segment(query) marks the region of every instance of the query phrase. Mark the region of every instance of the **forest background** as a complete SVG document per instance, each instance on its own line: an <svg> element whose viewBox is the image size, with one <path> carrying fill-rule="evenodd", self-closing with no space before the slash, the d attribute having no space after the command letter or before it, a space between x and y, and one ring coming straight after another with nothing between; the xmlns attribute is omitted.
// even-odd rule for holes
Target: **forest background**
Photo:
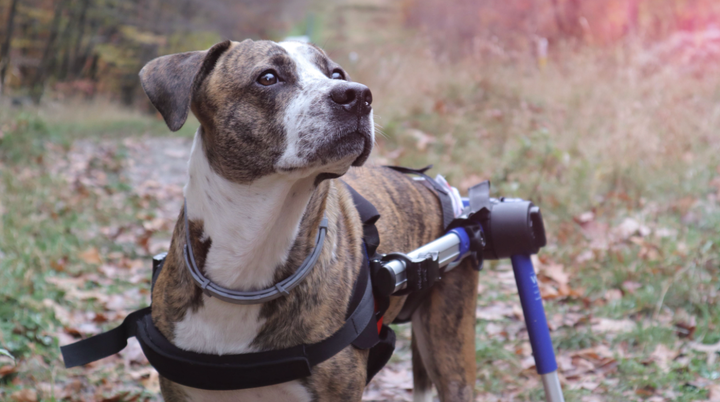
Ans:
<svg viewBox="0 0 720 402"><path fill-rule="evenodd" d="M379 132L372 162L420 167L431 163L462 191L484 179L493 181L493 194L529 198L542 207L550 243L535 260L559 364L559 372L567 401L720 401L720 276L718 272L720 243L720 3L708 0L245 0L0 0L0 401L112 401L159 400L157 376L134 342L121 354L84 367L64 370L57 347L116 326L128 312L149 303L150 256L166 249L182 199L186 161L197 122L191 118L179 133L169 132L142 92L136 74L146 62L159 55L207 48L223 39L273 39L304 36L321 46L357 80L372 88ZM542 401L511 269L506 261L488 264L480 275L475 356L478 362L477 401ZM369 386L363 398L368 401L410 401L409 327L398 326L398 350L392 361Z"/></svg>

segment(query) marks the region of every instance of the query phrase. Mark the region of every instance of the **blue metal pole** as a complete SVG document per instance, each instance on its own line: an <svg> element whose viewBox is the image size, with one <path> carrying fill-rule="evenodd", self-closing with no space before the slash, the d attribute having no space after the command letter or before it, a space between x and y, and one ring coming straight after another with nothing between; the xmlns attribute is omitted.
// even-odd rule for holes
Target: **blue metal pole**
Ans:
<svg viewBox="0 0 720 402"><path fill-rule="evenodd" d="M528 255L513 255L511 259L516 282L528 332L537 372L542 377L547 402L564 402L564 399L557 374L557 364L537 280L531 259Z"/></svg>

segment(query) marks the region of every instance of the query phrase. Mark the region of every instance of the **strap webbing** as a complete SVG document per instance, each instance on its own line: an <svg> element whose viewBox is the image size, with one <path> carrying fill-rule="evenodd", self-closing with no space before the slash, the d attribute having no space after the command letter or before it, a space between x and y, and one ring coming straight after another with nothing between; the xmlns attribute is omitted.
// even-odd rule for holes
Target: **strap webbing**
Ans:
<svg viewBox="0 0 720 402"><path fill-rule="evenodd" d="M363 264L353 289L345 324L335 333L321 342L278 350L235 355L217 355L191 352L179 349L163 336L152 322L151 307L143 308L128 315L121 325L112 330L60 348L67 368L83 365L119 352L126 346L128 337L136 335L147 358L161 375L175 382L192 387L209 390L226 390L252 388L285 382L309 376L312 367L332 357L350 345L360 349L370 349L367 370L367 383L383 367L393 353L395 341L394 332L386 325L382 325L379 335L376 316L382 316L384 308L376 312L375 301L373 297L368 255L373 256L380 242L375 223L380 216L376 208L348 185L362 220L364 229ZM165 255L159 255L154 258L152 288L161 271Z"/></svg>
<svg viewBox="0 0 720 402"><path fill-rule="evenodd" d="M374 205L361 196L356 190L346 183L344 184L351 194L354 203L363 224L363 240L365 244L367 254L372 258L375 254L380 242L379 234L375 225L375 224L380 217L380 215Z"/></svg>
<svg viewBox="0 0 720 402"><path fill-rule="evenodd" d="M339 330L328 338L318 343L262 352L231 355L218 355L190 352L178 348L167 340L155 327L150 316L143 317L138 330L138 338L145 354L149 361L163 377L186 386L209 390L226 390L252 388L276 384L308 376L312 367L330 358L354 342L369 325L374 330L373 310L374 306L371 289L366 280L361 302ZM364 269L362 274L368 275L368 271Z"/></svg>
<svg viewBox="0 0 720 402"><path fill-rule="evenodd" d="M455 213L452 204L452 200L450 195L444 187L439 184L432 178L425 173L428 170L433 167L430 165L421 169L414 169L398 166L384 166L386 167L404 174L412 174L420 176L426 179L422 182L428 187L432 189L440 201L443 215L443 229L446 230L450 224L455 218Z"/></svg>
<svg viewBox="0 0 720 402"><path fill-rule="evenodd" d="M136 335L137 322L145 316L150 316L150 307L146 307L130 314L126 317L121 325L109 331L66 346L61 346L61 351L66 368L74 367L86 364L107 357L120 351L127 346L127 339Z"/></svg>
<svg viewBox="0 0 720 402"><path fill-rule="evenodd" d="M115 329L60 348L67 368L74 367L92 362L119 352L127 345L127 338L136 335L147 358L161 375L182 385L209 390L225 390L251 388L281 383L311 375L310 368L328 359L350 345L357 343L356 347L373 347L378 340L374 317L374 304L367 265L363 264L360 274L366 276L365 280L358 280L355 286L363 286L363 290L355 287L354 292L362 292L362 297L342 327L335 333L321 342L278 350L234 355L217 355L185 351L176 347L162 335L152 322L150 307L133 312Z"/></svg>

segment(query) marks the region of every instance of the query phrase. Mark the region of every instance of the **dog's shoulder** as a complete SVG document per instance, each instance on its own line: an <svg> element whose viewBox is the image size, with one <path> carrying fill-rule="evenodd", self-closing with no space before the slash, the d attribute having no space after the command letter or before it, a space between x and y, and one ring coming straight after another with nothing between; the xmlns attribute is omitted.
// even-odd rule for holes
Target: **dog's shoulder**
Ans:
<svg viewBox="0 0 720 402"><path fill-rule="evenodd" d="M343 180L374 205L377 209L381 216L376 225L380 234L380 243L379 252L401 251L407 252L435 239L442 234L442 209L439 200L432 190L419 181L410 176L398 172L386 167L369 165L353 168L344 176Z"/></svg>

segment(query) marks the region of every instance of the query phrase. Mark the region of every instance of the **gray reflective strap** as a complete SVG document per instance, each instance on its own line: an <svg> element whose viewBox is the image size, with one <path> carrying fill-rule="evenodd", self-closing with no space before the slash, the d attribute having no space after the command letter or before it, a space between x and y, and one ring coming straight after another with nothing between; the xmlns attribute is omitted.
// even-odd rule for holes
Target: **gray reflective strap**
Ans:
<svg viewBox="0 0 720 402"><path fill-rule="evenodd" d="M186 199L184 205L184 224L186 235L186 242L183 252L186 266L194 282L202 289L204 294L234 304L260 304L286 295L304 279L315 265L320 255L326 235L328 223L327 217L323 216L316 239L315 247L296 271L292 275L269 288L257 291L240 291L224 288L214 283L198 269L194 256L191 243Z"/></svg>

